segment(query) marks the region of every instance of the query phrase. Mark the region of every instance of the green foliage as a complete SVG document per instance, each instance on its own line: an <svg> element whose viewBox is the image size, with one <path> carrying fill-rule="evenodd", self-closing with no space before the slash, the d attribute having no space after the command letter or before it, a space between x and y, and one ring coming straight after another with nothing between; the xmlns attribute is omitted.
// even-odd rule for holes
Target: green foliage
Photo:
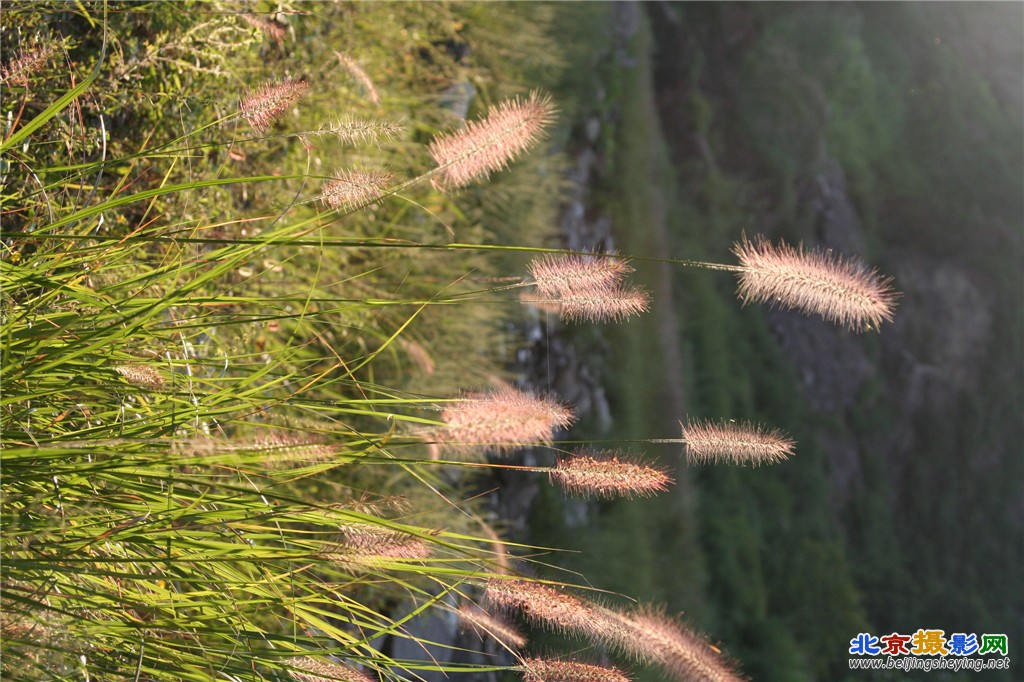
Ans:
<svg viewBox="0 0 1024 682"><path fill-rule="evenodd" d="M560 178L558 159L538 159L500 175L494 184L450 199L428 189L423 139L458 122L438 96L455 78L493 79L500 53L488 64L465 64L449 46L466 18L444 5L281 6L263 18L287 26L289 37L280 43L243 21L230 3L35 4L5 9L3 62L8 64L20 44L73 34L25 87L11 86L4 105L2 312L3 358L3 626L5 678L92 676L101 679L264 679L284 676L299 654L333 655L394 679L437 667L430 661L394 661L373 642L387 636L420 641L403 624L427 609L446 609L494 569L495 547L473 502L454 503L469 472L442 475L427 446L441 406L462 389L486 385L502 373L503 321L514 301L494 291L489 278L517 270L485 252L446 250L446 226L455 222L461 242L543 243L557 208L559 184L528 181L539 174ZM337 168L385 163L406 182L385 201L345 215L318 206L318 183ZM252 85L300 73L315 86L266 136L255 136L238 117L238 100ZM342 112L416 124L398 139L352 148L324 135L322 127ZM376 106L333 54L339 47L358 57L384 95ZM485 26L490 9L466 7ZM543 44L543 26L520 31ZM550 68L561 68L552 46Z"/></svg>

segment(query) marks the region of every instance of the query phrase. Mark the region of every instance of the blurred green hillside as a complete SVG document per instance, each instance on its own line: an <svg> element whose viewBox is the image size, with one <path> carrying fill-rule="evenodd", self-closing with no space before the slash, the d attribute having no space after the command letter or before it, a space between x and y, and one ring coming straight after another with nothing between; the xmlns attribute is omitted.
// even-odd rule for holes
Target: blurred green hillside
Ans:
<svg viewBox="0 0 1024 682"><path fill-rule="evenodd" d="M597 513L587 550L618 536L623 558L580 559L574 564L600 587L624 591L630 579L674 608L683 609L757 680L954 679L952 672L877 675L847 670L848 644L859 632L912 634L920 628L959 632L1006 632L1012 651L1024 648L1024 512L1022 296L1024 141L1022 114L1023 13L1021 5L662 3L646 5L630 55L613 70L623 111L603 199L626 252L652 253L650 230L663 229L671 257L733 262L728 248L743 235L761 234L857 254L889 275L904 293L894 324L863 337L832 331L786 314L738 307L731 278L701 271L671 271L685 372L666 377L663 346L657 343L660 311L613 336L625 438L667 429L681 415L664 414L666 381L682 386L689 415L756 419L786 428L799 442L797 458L780 466L753 471L719 467L679 472L694 491L684 500L657 500L645 508L611 504ZM1018 670L979 674L979 680L1019 678ZM688 543L696 518L700 548Z"/></svg>

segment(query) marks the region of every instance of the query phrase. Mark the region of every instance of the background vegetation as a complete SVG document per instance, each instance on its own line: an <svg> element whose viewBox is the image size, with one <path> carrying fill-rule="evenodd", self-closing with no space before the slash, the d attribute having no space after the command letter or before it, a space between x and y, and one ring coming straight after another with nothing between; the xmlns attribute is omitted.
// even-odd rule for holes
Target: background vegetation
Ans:
<svg viewBox="0 0 1024 682"><path fill-rule="evenodd" d="M602 545L612 536L635 550L621 563L592 560L589 540L576 565L596 584L620 590L627 574L725 642L755 680L863 679L868 673L847 671L846 650L856 632L999 629L1021 644L1024 585L1015 567L1024 555L1021 503L1020 410L1022 395L1021 263L1024 216L1020 66L1019 6L661 4L644 7L652 33L638 32L629 61L609 70L620 84L624 112L604 196L627 252L650 252L660 224L671 256L723 260L736 235L767 233L862 254L896 277L905 294L894 326L856 343L781 314L735 307L732 280L699 272L672 270L684 370L678 377L668 372L657 318L665 308L622 330L614 359L626 437L669 429L676 412L663 410L669 393L681 386L688 413L735 415L783 425L800 443L799 456L785 466L761 472L722 467L691 472L691 502L660 499L648 508L608 504L591 521ZM1013 679L1012 671L984 673L985 679Z"/></svg>

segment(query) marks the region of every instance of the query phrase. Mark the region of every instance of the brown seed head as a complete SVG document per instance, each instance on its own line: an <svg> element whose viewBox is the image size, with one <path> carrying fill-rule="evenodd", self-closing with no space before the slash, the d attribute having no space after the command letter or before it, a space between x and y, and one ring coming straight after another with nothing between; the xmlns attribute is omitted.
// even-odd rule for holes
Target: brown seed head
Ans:
<svg viewBox="0 0 1024 682"><path fill-rule="evenodd" d="M650 306L650 295L639 287L610 287L605 289L596 289L591 292L572 293L559 299L562 305L561 312L562 319L568 322L584 321L599 322L611 321L620 322L634 315L648 311Z"/></svg>
<svg viewBox="0 0 1024 682"><path fill-rule="evenodd" d="M488 635L509 649L520 649L526 645L527 640L515 627L506 621L491 615L482 609L474 605L466 603L461 605L458 611L459 621L464 629L470 629L482 638Z"/></svg>
<svg viewBox="0 0 1024 682"><path fill-rule="evenodd" d="M617 668L613 667L606 667L569 660L533 658L522 658L520 662L519 670L523 673L523 679L527 682L630 682L630 678Z"/></svg>
<svg viewBox="0 0 1024 682"><path fill-rule="evenodd" d="M310 85L304 81L292 80L287 80L279 82L265 83L249 91L240 101L240 109L242 117L246 119L255 131L261 133L269 129L272 122L278 118L294 104Z"/></svg>
<svg viewBox="0 0 1024 682"><path fill-rule="evenodd" d="M558 461L555 469L550 472L550 477L559 483L570 493L584 496L591 495L602 498L647 496L667 490L672 480L665 471L651 465L624 459L621 453L614 451L600 452L579 452Z"/></svg>
<svg viewBox="0 0 1024 682"><path fill-rule="evenodd" d="M534 284L542 295L549 297L566 297L575 294L586 294L593 291L611 288L618 284L622 278L633 270L625 260L619 258L572 255L548 254L532 261L528 266Z"/></svg>
<svg viewBox="0 0 1024 682"><path fill-rule="evenodd" d="M350 666L316 659L308 656L289 659L287 663L296 670L291 671L292 677L300 682L377 682L376 678L357 670Z"/></svg>
<svg viewBox="0 0 1024 682"><path fill-rule="evenodd" d="M325 181L321 190L321 200L330 207L339 210L349 210L365 206L381 199L393 182L394 176L389 171L378 169L354 169L338 171L332 180Z"/></svg>
<svg viewBox="0 0 1024 682"><path fill-rule="evenodd" d="M474 181L485 179L492 173L503 169L513 159L534 145L554 116L555 109L549 97L533 92L524 100L506 100L494 108L481 120L468 122L462 130L437 136L429 145L429 151L439 167L439 175L434 181L435 187L442 191L467 185Z"/></svg>
<svg viewBox="0 0 1024 682"><path fill-rule="evenodd" d="M770 304L819 315L825 319L858 332L879 328L883 321L891 321L898 294L891 288L891 278L884 278L857 260L846 260L828 251L806 251L783 244L776 246L761 238L753 242L744 239L732 248L740 263L738 296L745 303L751 301Z"/></svg>
<svg viewBox="0 0 1024 682"><path fill-rule="evenodd" d="M567 427L572 421L573 415L570 409L550 399L533 396L511 388L503 388L488 393L474 394L444 410L442 416L447 426L437 434L437 439L455 446L475 446L488 445L500 451L507 451L523 445L550 442L555 429Z"/></svg>
<svg viewBox="0 0 1024 682"><path fill-rule="evenodd" d="M740 423L703 421L681 424L687 457L692 462L730 461L737 464L771 464L792 456L795 443L780 431L748 422Z"/></svg>

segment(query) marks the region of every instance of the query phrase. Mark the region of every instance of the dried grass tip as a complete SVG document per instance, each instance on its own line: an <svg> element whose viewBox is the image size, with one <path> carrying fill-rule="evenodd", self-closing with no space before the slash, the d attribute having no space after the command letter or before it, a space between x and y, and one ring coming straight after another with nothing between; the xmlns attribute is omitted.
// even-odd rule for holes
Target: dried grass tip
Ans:
<svg viewBox="0 0 1024 682"><path fill-rule="evenodd" d="M794 309L813 314L857 332L880 328L882 322L892 321L898 293L891 288L891 278L883 277L857 260L846 260L830 251L806 251L781 243L776 246L760 237L752 243L745 238L732 248L740 263L738 296L745 303L752 301Z"/></svg>
<svg viewBox="0 0 1024 682"><path fill-rule="evenodd" d="M617 451L589 452L583 451L559 460L550 474L551 478L563 486L568 493L584 496L592 495L601 498L648 496L665 491L673 481L666 471L654 466L637 461L632 461Z"/></svg>
<svg viewBox="0 0 1024 682"><path fill-rule="evenodd" d="M321 189L321 200L330 207L339 210L350 210L365 206L381 199L385 194L388 188L393 184L394 176L391 172L381 169L353 169L337 171L333 179L325 181Z"/></svg>
<svg viewBox="0 0 1024 682"><path fill-rule="evenodd" d="M573 420L572 410L551 399L531 395L512 388L504 388L485 393L473 394L445 409L441 415L447 426L435 435L440 442L456 446L490 446L499 451L508 451L525 445L551 442L554 430L569 426Z"/></svg>
<svg viewBox="0 0 1024 682"><path fill-rule="evenodd" d="M436 188L443 191L468 185L474 181L486 179L491 173L501 170L511 161L531 147L539 140L544 129L554 118L555 108L549 96L533 92L524 100L518 99L506 100L490 110L483 119L466 123L463 129L436 137L429 145L429 152L438 165L438 174L433 182Z"/></svg>
<svg viewBox="0 0 1024 682"><path fill-rule="evenodd" d="M287 664L294 668L291 672L292 677L300 682L377 682L376 678L347 665L324 661L307 656L287 660Z"/></svg>
<svg viewBox="0 0 1024 682"><path fill-rule="evenodd" d="M42 68L57 49L57 45L50 43L45 43L22 49L18 55L0 69L0 81L6 84L13 84L27 87L31 76Z"/></svg>
<svg viewBox="0 0 1024 682"><path fill-rule="evenodd" d="M458 608L458 616L461 627L467 630L471 630L482 638L489 636L509 649L522 649L528 641L513 625L504 620L491 615L479 607L465 602Z"/></svg>
<svg viewBox="0 0 1024 682"><path fill-rule="evenodd" d="M367 98L374 104L380 104L380 96L372 81L362 67L352 58L339 52L335 52L335 55L339 61L342 67L346 69L364 88Z"/></svg>
<svg viewBox="0 0 1024 682"><path fill-rule="evenodd" d="M290 79L280 82L264 83L249 91L240 101L240 109L242 117L249 123L256 132L262 133L268 130L271 124L293 105L309 87L308 82Z"/></svg>
<svg viewBox="0 0 1024 682"><path fill-rule="evenodd" d="M276 43L281 44L285 39L287 35L287 27L273 19L256 14L246 13L242 13L237 16L250 25L262 31Z"/></svg>
<svg viewBox="0 0 1024 682"><path fill-rule="evenodd" d="M727 461L739 464L770 464L786 459L794 454L795 442L780 431L748 422L741 423L704 421L681 424L686 453L689 461L696 463Z"/></svg>
<svg viewBox="0 0 1024 682"><path fill-rule="evenodd" d="M630 682L630 678L617 668L613 667L605 667L576 661L560 659L522 658L518 669L522 672L524 682Z"/></svg>

